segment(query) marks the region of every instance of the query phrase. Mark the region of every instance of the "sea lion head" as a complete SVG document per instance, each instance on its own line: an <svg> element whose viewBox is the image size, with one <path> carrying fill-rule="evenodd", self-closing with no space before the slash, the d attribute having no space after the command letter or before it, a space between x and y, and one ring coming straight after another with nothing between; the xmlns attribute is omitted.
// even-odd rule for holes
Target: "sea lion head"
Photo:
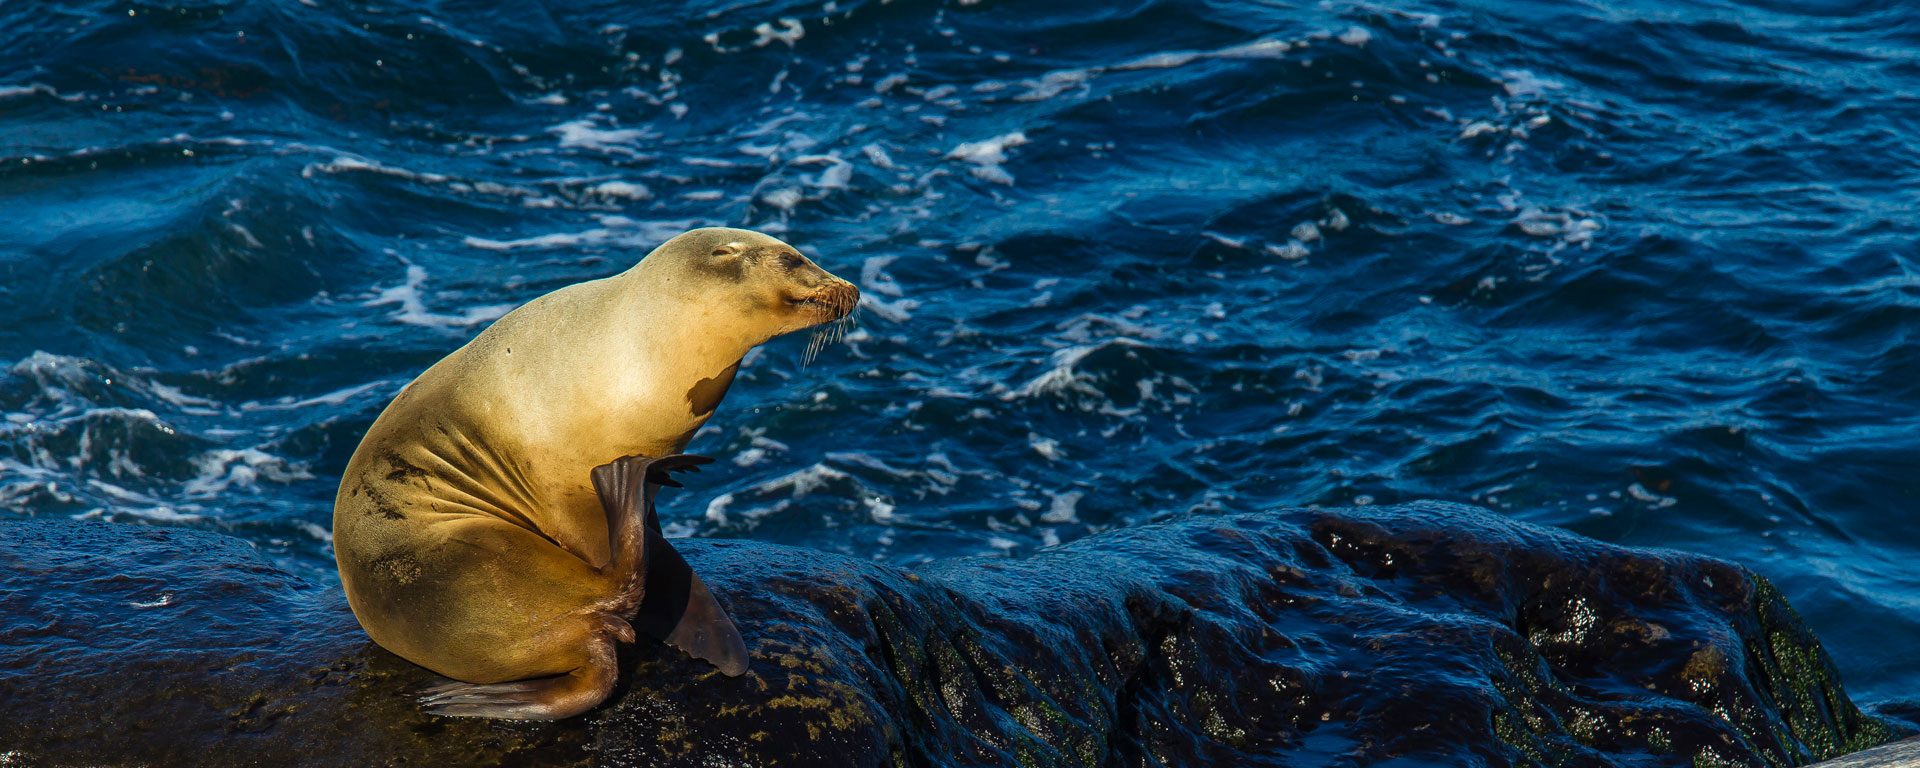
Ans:
<svg viewBox="0 0 1920 768"><path fill-rule="evenodd" d="M686 286L689 300L708 312L730 314L729 321L753 330L754 343L846 317L858 304L859 292L852 284L822 269L792 246L776 238L750 230L727 228L700 228L675 236L647 256L635 270L659 271L678 284Z"/></svg>

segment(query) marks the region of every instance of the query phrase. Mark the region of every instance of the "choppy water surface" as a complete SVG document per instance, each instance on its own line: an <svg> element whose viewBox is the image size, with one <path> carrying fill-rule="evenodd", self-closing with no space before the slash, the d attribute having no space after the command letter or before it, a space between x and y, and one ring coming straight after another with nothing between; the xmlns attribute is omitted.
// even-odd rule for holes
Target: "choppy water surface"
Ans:
<svg viewBox="0 0 1920 768"><path fill-rule="evenodd" d="M362 432L398 388L512 306L559 286L620 271L676 231L719 223L774 232L864 289L859 330L803 367L804 339L781 339L756 354L694 449L722 460L663 511L677 534L791 542L908 565L957 555L1020 554L1097 531L1198 511L1458 499L1616 542L1684 548L1738 560L1775 579L1825 639L1862 703L1911 712L1920 689L1920 345L1920 220L1920 12L1865 3L1253 3L810 2L672 7L580 0L479 11L457 2L7 3L0 17L0 514L75 516L232 531L318 579L332 579L328 526L336 479Z"/></svg>

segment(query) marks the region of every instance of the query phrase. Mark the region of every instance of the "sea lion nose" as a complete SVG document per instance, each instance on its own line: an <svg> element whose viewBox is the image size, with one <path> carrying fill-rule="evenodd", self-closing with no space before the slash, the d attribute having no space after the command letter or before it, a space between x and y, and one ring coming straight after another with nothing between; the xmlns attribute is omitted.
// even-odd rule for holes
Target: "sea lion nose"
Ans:
<svg viewBox="0 0 1920 768"><path fill-rule="evenodd" d="M831 297L830 303L836 310L836 318L848 315L858 306L860 293L857 287L845 280L829 275L832 281L828 289Z"/></svg>

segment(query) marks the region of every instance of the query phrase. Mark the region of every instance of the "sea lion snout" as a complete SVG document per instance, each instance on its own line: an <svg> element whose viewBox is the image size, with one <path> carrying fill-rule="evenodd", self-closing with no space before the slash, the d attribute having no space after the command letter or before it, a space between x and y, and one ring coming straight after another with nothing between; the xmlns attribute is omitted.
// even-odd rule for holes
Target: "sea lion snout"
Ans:
<svg viewBox="0 0 1920 768"><path fill-rule="evenodd" d="M787 298L787 303L794 308L819 315L819 322L828 322L846 317L859 303L859 291L854 285L820 270L824 279L817 286L791 294Z"/></svg>
<svg viewBox="0 0 1920 768"><path fill-rule="evenodd" d="M763 263L777 265L785 285L780 293L788 307L805 313L809 325L834 321L846 317L859 303L859 291L854 285L828 272L790 246L776 241L762 258Z"/></svg>

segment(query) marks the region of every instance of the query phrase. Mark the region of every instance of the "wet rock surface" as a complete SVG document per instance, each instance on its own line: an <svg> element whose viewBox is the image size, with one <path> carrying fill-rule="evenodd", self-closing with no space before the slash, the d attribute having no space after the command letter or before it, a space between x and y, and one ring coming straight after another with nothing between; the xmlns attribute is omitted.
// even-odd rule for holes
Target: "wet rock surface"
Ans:
<svg viewBox="0 0 1920 768"><path fill-rule="evenodd" d="M421 714L408 694L434 678L366 641L335 587L310 584L274 568L242 541L203 532L65 520L0 523L0 765L545 765L1160 766L1201 765L1800 765L1883 743L1905 732L1855 708L1816 639L1767 581L1729 563L1670 551L1625 549L1446 503L1387 507L1195 517L1101 534L1022 559L958 559L910 572L804 549L744 541L683 540L678 545L730 608L754 655L750 673L730 679L647 639L623 656L623 683L607 706L565 723L522 723L443 719Z"/></svg>

